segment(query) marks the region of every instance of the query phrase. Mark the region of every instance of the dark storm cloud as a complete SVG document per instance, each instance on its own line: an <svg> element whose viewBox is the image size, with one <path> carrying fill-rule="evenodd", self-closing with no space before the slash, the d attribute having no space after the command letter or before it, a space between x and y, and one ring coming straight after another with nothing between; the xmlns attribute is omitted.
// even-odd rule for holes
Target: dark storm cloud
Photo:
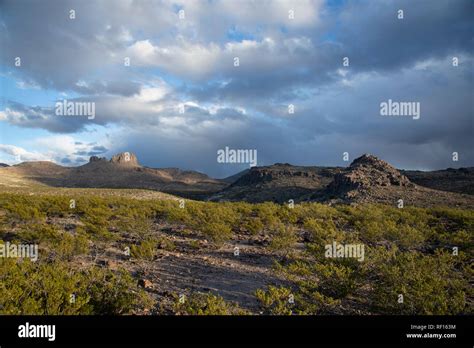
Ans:
<svg viewBox="0 0 474 348"><path fill-rule="evenodd" d="M336 40L342 44L344 55L351 58L351 69L367 71L379 71L385 69L398 69L409 66L420 60L431 58L442 58L459 54L472 52L474 23L473 25L474 1L426 0L412 1L408 0L390 1L365 1L347 2L347 5L338 16L338 21L334 23L333 28ZM403 19L398 19L398 10L403 10Z"/></svg>
<svg viewBox="0 0 474 348"><path fill-rule="evenodd" d="M453 166L451 152L461 153L459 165L474 165L473 144L473 24L474 2L467 0L346 1L336 8L329 6L318 8L319 1L309 2L296 12L315 9L316 14L293 24L286 21L278 8L271 10L268 2L183 2L188 20L180 22L176 20L173 2L88 2L47 0L41 3L21 0L2 2L2 65L20 79L61 91L72 90L84 96L76 100L96 102L97 115L94 120L54 117L51 109L12 103L0 115L1 119L18 126L44 129L58 133L72 133L85 130L88 124L118 125L124 128L112 148L93 149L82 155L127 150L136 152L141 163L151 166L169 166L200 170L218 176L230 175L244 167L216 163L216 150L226 147L258 149L258 164L285 162L299 164L347 165L341 161L342 152L349 151L352 159L364 152L371 152L399 166L425 169ZM421 119L381 117L379 103L389 100L420 102ZM150 81L161 72L171 82L160 95ZM248 41L230 42L226 32L236 28L244 34ZM22 68L14 70L11 65L15 56L22 56ZM123 68L123 57L132 55L132 67ZM72 21L67 18L69 8L76 8L77 19ZM236 55L240 57L240 66L235 68L231 62ZM178 103L186 103L184 115L177 111ZM289 103L295 104L295 114L288 114ZM452 66L452 57L459 57L459 67ZM343 67L343 57L349 57L350 65ZM403 19L397 19L397 10L403 10Z"/></svg>
<svg viewBox="0 0 474 348"><path fill-rule="evenodd" d="M84 129L87 124L90 124L86 116L73 117L67 116L56 116L54 107L27 106L13 101L7 101L7 106L4 111L0 111L1 118L13 125L26 128L37 128L49 130L50 132L57 133L72 133Z"/></svg>

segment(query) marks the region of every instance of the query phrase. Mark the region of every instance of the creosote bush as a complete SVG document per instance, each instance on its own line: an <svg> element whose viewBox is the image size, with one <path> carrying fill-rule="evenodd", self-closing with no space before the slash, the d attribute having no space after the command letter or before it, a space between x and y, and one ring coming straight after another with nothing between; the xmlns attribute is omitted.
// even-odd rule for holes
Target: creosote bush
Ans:
<svg viewBox="0 0 474 348"><path fill-rule="evenodd" d="M28 260L18 260L6 258L0 258L0 314L33 315L122 314L131 314L153 305L153 301L141 290L137 286L132 277L125 271L115 273L93 267L82 271L78 271L61 262L47 263L32 262Z"/></svg>
<svg viewBox="0 0 474 348"><path fill-rule="evenodd" d="M293 315L294 302L295 300L293 295L291 289L282 286L278 287L273 286L269 286L267 290L258 289L255 294L260 305L263 310L263 314L280 315Z"/></svg>
<svg viewBox="0 0 474 348"><path fill-rule="evenodd" d="M120 248L131 245L131 258L153 263L159 250L174 251L177 247L168 233L177 233L192 240L187 243L178 243L179 248L188 246L192 253L200 253L203 238L220 245L238 235L270 242L267 250L278 264L274 270L287 280L284 287L267 287L255 293L265 314L329 314L353 313L353 307L367 314L472 314L472 288L468 285L473 273L469 263L474 256L474 211L440 208L427 209L410 207L402 208L373 204L352 206L344 205L329 206L316 203L301 203L291 207L270 203L255 204L243 203L218 203L187 201L183 205L173 200L136 200L123 197L97 197L93 196L65 197L0 193L0 236L9 242L39 244L40 254L37 262L1 260L0 307L6 314L33 313L48 314L131 313L138 309L142 291L136 290L136 281L124 274L96 269L73 271L76 261L96 262L98 256L110 245ZM325 246L334 243L364 245L366 258L361 262L353 258L325 258ZM179 309L182 313L215 313L231 311L218 297L200 298ZM76 295L75 306L68 305L66 296L74 287ZM38 289L48 289L50 297L28 286L27 275ZM292 305L285 298L290 290L295 299ZM70 198L75 198L75 208L70 208ZM400 293L405 302L398 303Z"/></svg>
<svg viewBox="0 0 474 348"><path fill-rule="evenodd" d="M220 296L209 293L194 293L189 296L182 298L176 295L175 296L175 301L173 309L176 315L244 315L249 313L243 309L239 308L239 306L231 302L227 302Z"/></svg>

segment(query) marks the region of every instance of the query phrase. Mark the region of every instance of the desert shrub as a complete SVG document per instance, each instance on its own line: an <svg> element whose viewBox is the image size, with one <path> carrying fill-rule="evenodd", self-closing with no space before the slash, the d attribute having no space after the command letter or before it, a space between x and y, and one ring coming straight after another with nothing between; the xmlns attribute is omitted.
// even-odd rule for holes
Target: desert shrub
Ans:
<svg viewBox="0 0 474 348"><path fill-rule="evenodd" d="M202 215L201 217L197 219L197 222L200 223L220 222L229 226L236 226L240 220L241 216L236 209L234 210L232 203L205 203L207 204L200 203L199 205Z"/></svg>
<svg viewBox="0 0 474 348"><path fill-rule="evenodd" d="M222 228L224 232L220 233L216 230L218 223L220 227L227 226L237 226L241 216L231 204L224 203L216 204L218 203L187 202L183 208L181 208L177 205L168 210L165 215L165 219L170 222L182 223L191 228L199 230L210 237L211 239L216 238L215 241L219 241L219 239L226 240L230 237L226 233L228 228Z"/></svg>
<svg viewBox="0 0 474 348"><path fill-rule="evenodd" d="M166 211L162 213L164 214L164 218L167 221L174 223L182 223L189 226L193 225L192 220L191 214L184 208L180 208L176 203L176 206L171 207L166 210Z"/></svg>
<svg viewBox="0 0 474 348"><path fill-rule="evenodd" d="M474 234L463 229L450 233L446 233L439 236L439 239L443 244L451 246L456 246L463 250L468 250L472 251L474 244Z"/></svg>
<svg viewBox="0 0 474 348"><path fill-rule="evenodd" d="M201 248L201 246L198 240L192 240L189 242L189 246L193 249L196 249L197 250Z"/></svg>
<svg viewBox="0 0 474 348"><path fill-rule="evenodd" d="M230 302L226 302L222 297L211 294L198 293L194 293L188 297L184 297L184 301L181 301L179 297L175 296L176 298L173 309L176 315L241 315L248 314L246 311L240 308L235 304Z"/></svg>
<svg viewBox="0 0 474 348"><path fill-rule="evenodd" d="M80 206L82 210L83 214L81 217L82 226L78 226L78 231L83 232L89 235L92 239L99 240L113 240L118 237L109 231L109 219L111 218L112 212L110 208L104 204L102 205L98 205L94 204L90 206L83 206L89 202L86 201L84 202L79 202L78 207Z"/></svg>
<svg viewBox="0 0 474 348"><path fill-rule="evenodd" d="M90 314L94 311L88 303L90 299L87 294L78 294L78 285L82 277L79 273L75 274L67 270L63 264L43 264L35 263L25 260L18 262L13 259L2 259L0 262L0 290L0 314L46 315L63 314ZM70 300L71 295L77 293L76 301L72 304Z"/></svg>
<svg viewBox="0 0 474 348"><path fill-rule="evenodd" d="M159 237L157 240L157 244L158 248L168 251L172 251L176 250L176 246L174 242L170 239L165 237Z"/></svg>
<svg viewBox="0 0 474 348"><path fill-rule="evenodd" d="M474 241L474 215L473 211L444 208L437 208L433 209L430 209L431 215L430 225L432 230L432 234L429 241L433 244L440 244L449 247L456 246L467 251L472 253Z"/></svg>
<svg viewBox="0 0 474 348"><path fill-rule="evenodd" d="M474 232L474 210L465 210L449 208L433 208L428 210L434 217L440 219L436 222L449 222L452 228L459 229L465 229L471 232ZM441 225L446 228L446 225Z"/></svg>
<svg viewBox="0 0 474 348"><path fill-rule="evenodd" d="M335 306L339 304L342 300L356 291L359 286L359 275L356 269L337 261L328 260L324 263L317 262L299 261L293 262L289 265L279 266L279 270L294 286L295 305L293 312L299 314L316 314L333 313Z"/></svg>
<svg viewBox="0 0 474 348"><path fill-rule="evenodd" d="M426 238L424 232L418 228L403 224L399 224L396 228L390 231L385 233L385 239L395 243L402 248L407 249L417 248L421 246L424 242Z"/></svg>
<svg viewBox="0 0 474 348"><path fill-rule="evenodd" d="M395 207L391 207L378 205L366 205L353 208L346 208L347 218L358 233L361 240L370 244L377 243L383 241L390 241L405 249L411 249L419 247L431 234L431 230L428 225L429 217L424 210L416 208L407 208L399 209Z"/></svg>
<svg viewBox="0 0 474 348"><path fill-rule="evenodd" d="M310 232L310 238L312 242L322 244L326 244L331 243L334 241L341 241L344 239L344 235L337 230L336 226L333 221L329 218L325 219L315 218L309 218L304 221L303 227Z"/></svg>
<svg viewBox="0 0 474 348"><path fill-rule="evenodd" d="M35 223L30 223L22 226L17 233L18 238L23 242L33 243L37 244L41 243L47 244L54 243L60 240L61 236L61 232L59 230L55 225Z"/></svg>
<svg viewBox="0 0 474 348"><path fill-rule="evenodd" d="M295 244L298 240L298 236L297 236L295 228L292 226L288 226L281 223L271 232L272 238L269 247L272 250L280 254L285 255L289 254L292 250Z"/></svg>
<svg viewBox="0 0 474 348"><path fill-rule="evenodd" d="M282 287L268 286L268 290L258 289L255 294L255 295L260 304L261 310L262 308L264 314L279 315L289 315L293 314L294 302L294 296L290 288Z"/></svg>
<svg viewBox="0 0 474 348"><path fill-rule="evenodd" d="M130 249L130 253L133 258L150 261L153 261L157 253L158 244L158 240L154 238L149 238L145 240L144 240L137 245L132 245Z"/></svg>
<svg viewBox="0 0 474 348"><path fill-rule="evenodd" d="M276 209L276 214L279 219L284 223L289 224L294 224L298 222L298 214L295 213L295 208L290 208L287 204L279 206L278 207L277 211Z"/></svg>
<svg viewBox="0 0 474 348"><path fill-rule="evenodd" d="M84 314L129 314L153 304L150 298L141 291L128 273L122 272L115 274L110 271L94 268L84 271L76 271L61 263L36 263L26 260L19 262L13 259L3 258L0 261L0 314L33 315L61 315Z"/></svg>
<svg viewBox="0 0 474 348"><path fill-rule="evenodd" d="M47 224L30 223L21 226L21 228L15 233L16 241L23 243L29 243L38 244L44 249L43 252L49 252L51 257L57 257L66 260L70 260L73 256L87 253L89 249L89 241L85 234L77 233L73 234L62 231L55 225Z"/></svg>
<svg viewBox="0 0 474 348"><path fill-rule="evenodd" d="M71 261L74 256L83 254L87 254L89 250L89 241L87 237L82 234L78 234L74 235L67 233L62 233L60 240L51 246L51 250L61 259Z"/></svg>
<svg viewBox="0 0 474 348"><path fill-rule="evenodd" d="M296 205L292 210L297 218L297 223L304 223L305 220L312 219L320 220L329 219L335 222L336 221L342 218L344 214L340 212L338 208L333 207L318 203L301 203Z"/></svg>
<svg viewBox="0 0 474 348"><path fill-rule="evenodd" d="M74 210L70 208L70 198L62 196L43 196L38 198L39 200L39 209L43 212L49 217L60 216L58 217L63 217L65 214L74 212Z"/></svg>
<svg viewBox="0 0 474 348"><path fill-rule="evenodd" d="M292 308L293 313L300 314L318 314L337 313L336 306L349 297L356 296L364 281L367 275L363 267L364 263L355 258L327 258L325 254L325 245L335 240L326 241L322 239L326 236L322 235L318 242L314 242L306 244L307 248L303 256L297 257L291 257L289 261L281 262L277 264L276 271L284 276L291 286L295 300L295 304ZM314 218L309 218L310 223L317 222L317 228L320 228L319 222ZM348 241L353 241L349 237Z"/></svg>
<svg viewBox="0 0 474 348"><path fill-rule="evenodd" d="M418 252L410 252L398 253L393 257L378 265L377 276L374 286L374 308L382 313L399 314L423 314L436 315L459 314L466 310L466 296L472 291L469 287L468 278L463 276L458 264L460 258L444 252L438 251L433 255L424 255ZM403 303L398 303L399 294L403 295Z"/></svg>
<svg viewBox="0 0 474 348"><path fill-rule="evenodd" d="M256 235L262 232L264 228L264 226L260 219L255 217L251 217L247 219L246 219L242 225L243 228L249 233L253 235Z"/></svg>
<svg viewBox="0 0 474 348"><path fill-rule="evenodd" d="M128 234L139 238L143 238L151 232L152 226L151 213L143 208L143 210L138 207L122 206L115 210L111 218L111 226L121 234Z"/></svg>
<svg viewBox="0 0 474 348"><path fill-rule="evenodd" d="M78 227L78 231L87 233L92 239L101 240L113 240L119 237L112 234L109 230L109 222L112 215L112 211L109 206L105 203L104 199L93 198L87 199L82 198L78 202L76 207L77 211L81 215L81 221L84 225Z"/></svg>
<svg viewBox="0 0 474 348"><path fill-rule="evenodd" d="M270 229L274 228L281 223L280 219L277 215L278 208L276 204L267 202L268 203L263 203L255 205L255 212L262 222L266 228Z"/></svg>
<svg viewBox="0 0 474 348"><path fill-rule="evenodd" d="M342 299L354 291L358 285L358 274L353 267L348 266L344 261L330 261L324 264L320 263L316 263L313 268L313 271L318 275L317 290L325 295L335 299Z"/></svg>
<svg viewBox="0 0 474 348"><path fill-rule="evenodd" d="M87 290L91 297L89 303L93 306L94 314L133 314L143 309L147 309L154 305L154 301L145 292L137 287L137 283L129 273L124 270L117 272L105 271L94 269L87 274L88 281L87 284Z"/></svg>
<svg viewBox="0 0 474 348"><path fill-rule="evenodd" d="M219 222L211 222L201 227L200 229L203 234L217 244L221 244L229 240L232 236L232 231L230 227L223 223Z"/></svg>
<svg viewBox="0 0 474 348"><path fill-rule="evenodd" d="M6 210L8 215L8 219L18 220L22 222L31 222L29 221L37 222L44 221L46 214L40 210L37 200L30 197L25 196L21 195L11 195L7 197L2 197L2 208Z"/></svg>
<svg viewBox="0 0 474 348"><path fill-rule="evenodd" d="M232 207L236 212L236 213L240 214L240 216L244 217L248 217L253 215L253 204L245 202L234 202L236 203L232 203Z"/></svg>

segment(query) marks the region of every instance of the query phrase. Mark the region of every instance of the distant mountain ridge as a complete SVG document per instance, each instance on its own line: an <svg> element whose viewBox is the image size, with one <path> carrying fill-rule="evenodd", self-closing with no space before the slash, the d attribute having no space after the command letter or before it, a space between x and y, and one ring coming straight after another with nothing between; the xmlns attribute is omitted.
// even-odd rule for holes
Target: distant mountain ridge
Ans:
<svg viewBox="0 0 474 348"><path fill-rule="evenodd" d="M442 184L436 179L441 175L448 183L450 174L445 171L436 172L431 181L429 172L417 172L415 176L410 172L400 171L386 162L370 154L365 154L354 160L347 168L337 167L310 167L294 166L287 164L276 164L272 166L252 168L238 177L232 184L209 198L215 201L242 201L257 202L272 201L283 203L292 200L296 202L313 201L332 204L337 203L376 203L395 204L401 199L406 205L425 206L440 206L467 207L474 208L474 196L461 193L465 192L448 192L448 190L459 186L456 177L452 176L451 185ZM469 170L463 170L464 175L462 185L474 185L474 171ZM410 181L410 176L414 177L416 182ZM416 183L423 180L423 186Z"/></svg>
<svg viewBox="0 0 474 348"><path fill-rule="evenodd" d="M17 165L0 169L0 175L14 175L54 187L110 188L138 188L156 190L191 198L201 198L211 192L216 192L223 188L226 184L219 180L211 178L205 174L193 171L185 171L175 168L166 168L156 169L141 166L135 154L127 151L113 156L110 161L93 155L87 164L76 167L65 167L49 162L24 162Z"/></svg>
<svg viewBox="0 0 474 348"><path fill-rule="evenodd" d="M373 155L365 154L356 159L347 167L294 166L287 163L278 163L269 166L255 167L245 170L225 179L214 179L203 173L175 168L151 168L140 165L138 158L132 152L124 152L114 155L110 160L92 155L88 163L77 167L64 167L48 161L25 162L12 166L0 167L0 186L26 186L36 183L55 187L98 188L137 188L154 190L188 198L216 201L245 201L255 203L269 201L284 203L292 200L296 202L313 201L332 204L337 203L382 203L393 204L400 199L409 204L420 206L435 206L440 205L474 207L474 168L451 169L430 172L412 171L401 171Z"/></svg>

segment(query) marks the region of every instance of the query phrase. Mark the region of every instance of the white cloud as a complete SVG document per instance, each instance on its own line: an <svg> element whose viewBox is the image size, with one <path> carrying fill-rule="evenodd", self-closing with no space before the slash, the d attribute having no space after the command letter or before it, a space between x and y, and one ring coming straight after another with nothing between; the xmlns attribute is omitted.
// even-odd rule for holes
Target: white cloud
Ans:
<svg viewBox="0 0 474 348"><path fill-rule="evenodd" d="M146 86L142 87L138 95L131 97L140 102L155 102L161 100L168 94L172 92L172 88L168 85L162 80L153 81Z"/></svg>
<svg viewBox="0 0 474 348"><path fill-rule="evenodd" d="M7 144L0 144L0 152L7 156L0 156L0 158L8 164L14 164L26 161L51 161L61 165L78 165L88 160L91 154L98 154L105 153L110 145L108 141L103 141L100 145L96 143L90 143L77 141L74 137L65 135L55 135L51 136L41 137L28 140L26 148L36 149L33 151L15 145Z"/></svg>
<svg viewBox="0 0 474 348"><path fill-rule="evenodd" d="M314 48L310 38L306 37L299 37L284 39L265 37L261 41L253 40L243 40L239 42L227 42L221 46L213 42L206 44L194 43L179 36L174 44L167 46L153 45L149 40L137 41L127 49L127 54L131 56L132 62L142 66L162 68L177 75L190 78L208 78L212 75L222 77L228 75L237 77L241 70L257 74L263 70L268 71L280 68L285 68L310 61ZM234 57L239 57L239 68L234 67Z"/></svg>
<svg viewBox="0 0 474 348"><path fill-rule="evenodd" d="M11 157L6 160L7 164L17 163L25 161L50 161L53 159L47 155L37 152L31 152L24 149L24 148L13 145L4 144L0 144L0 152L1 152L10 156Z"/></svg>

